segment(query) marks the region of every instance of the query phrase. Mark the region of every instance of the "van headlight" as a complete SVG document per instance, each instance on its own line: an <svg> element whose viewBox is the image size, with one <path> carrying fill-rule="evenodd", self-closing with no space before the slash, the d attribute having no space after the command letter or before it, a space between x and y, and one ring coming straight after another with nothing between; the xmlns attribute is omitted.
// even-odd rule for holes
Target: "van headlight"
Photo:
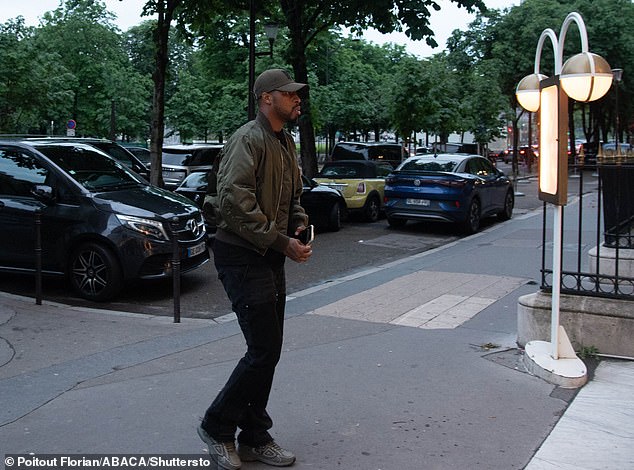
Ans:
<svg viewBox="0 0 634 470"><path fill-rule="evenodd" d="M122 225L132 230L152 238L160 240L169 240L169 238L162 223L155 220L131 216L116 214L116 216Z"/></svg>

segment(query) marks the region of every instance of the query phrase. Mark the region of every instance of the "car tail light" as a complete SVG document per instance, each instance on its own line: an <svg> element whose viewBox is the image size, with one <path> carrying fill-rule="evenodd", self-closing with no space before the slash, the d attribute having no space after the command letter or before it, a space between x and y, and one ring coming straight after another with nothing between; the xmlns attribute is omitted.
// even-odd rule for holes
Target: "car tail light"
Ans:
<svg viewBox="0 0 634 470"><path fill-rule="evenodd" d="M358 183L356 191L359 194L364 194L366 191L366 186L365 182L362 182Z"/></svg>

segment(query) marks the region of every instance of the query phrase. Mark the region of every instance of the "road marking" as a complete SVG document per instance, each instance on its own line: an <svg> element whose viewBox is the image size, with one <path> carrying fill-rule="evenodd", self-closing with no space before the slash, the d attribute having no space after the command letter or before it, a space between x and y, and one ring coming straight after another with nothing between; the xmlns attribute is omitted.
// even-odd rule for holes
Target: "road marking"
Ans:
<svg viewBox="0 0 634 470"><path fill-rule="evenodd" d="M527 279L476 274L427 271L420 271L403 276L381 285L319 308L308 313L327 316L429 329L456 328L498 300L525 283Z"/></svg>

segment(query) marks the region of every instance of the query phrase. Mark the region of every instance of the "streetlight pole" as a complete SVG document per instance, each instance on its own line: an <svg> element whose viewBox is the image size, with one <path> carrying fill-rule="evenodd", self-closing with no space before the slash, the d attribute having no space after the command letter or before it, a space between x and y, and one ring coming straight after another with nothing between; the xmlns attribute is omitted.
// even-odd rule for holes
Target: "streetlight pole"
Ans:
<svg viewBox="0 0 634 470"><path fill-rule="evenodd" d="M516 89L517 100L524 109L533 112L539 111L540 132L539 183L539 199L555 205L553 232L553 255L551 313L551 341L528 341L525 350L525 363L532 372L553 382L575 388L584 384L587 379L587 370L583 362L577 357L563 328L559 324L561 279L561 264L563 217L563 207L567 202L567 142L568 114L567 109L568 97L581 102L586 102L599 99L610 89L613 76L605 59L589 52L586 27L582 17L577 13L570 13L564 21L558 38L555 32L549 28L543 31L539 39L535 57L534 73L522 79ZM574 21L577 25L581 41L582 52L568 59L562 68L565 37L569 27ZM540 74L540 62L543 46L548 38L552 44L555 58L554 76L550 78Z"/></svg>
<svg viewBox="0 0 634 470"><path fill-rule="evenodd" d="M279 27L270 23L264 26L267 37L269 41L269 51L263 52L256 52L255 47L255 19L256 15L255 0L249 0L249 54L248 77L248 119L252 121L255 117L255 97L253 93L253 88L255 80L255 61L256 57L263 56L273 57L273 45L276 38Z"/></svg>

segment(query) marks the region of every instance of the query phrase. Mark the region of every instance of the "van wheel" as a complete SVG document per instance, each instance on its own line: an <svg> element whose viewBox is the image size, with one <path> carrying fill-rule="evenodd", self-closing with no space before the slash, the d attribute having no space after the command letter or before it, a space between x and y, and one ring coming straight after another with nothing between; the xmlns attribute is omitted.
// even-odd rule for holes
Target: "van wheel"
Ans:
<svg viewBox="0 0 634 470"><path fill-rule="evenodd" d="M378 220L380 211L380 203L379 198L375 195L369 197L364 206L363 212L365 220L369 222L375 222Z"/></svg>
<svg viewBox="0 0 634 470"><path fill-rule="evenodd" d="M71 287L81 297L88 300L103 302L109 300L119 292L122 286L122 274L118 261L110 250L97 243L89 242L83 244L72 253L69 263L70 267L69 276Z"/></svg>

